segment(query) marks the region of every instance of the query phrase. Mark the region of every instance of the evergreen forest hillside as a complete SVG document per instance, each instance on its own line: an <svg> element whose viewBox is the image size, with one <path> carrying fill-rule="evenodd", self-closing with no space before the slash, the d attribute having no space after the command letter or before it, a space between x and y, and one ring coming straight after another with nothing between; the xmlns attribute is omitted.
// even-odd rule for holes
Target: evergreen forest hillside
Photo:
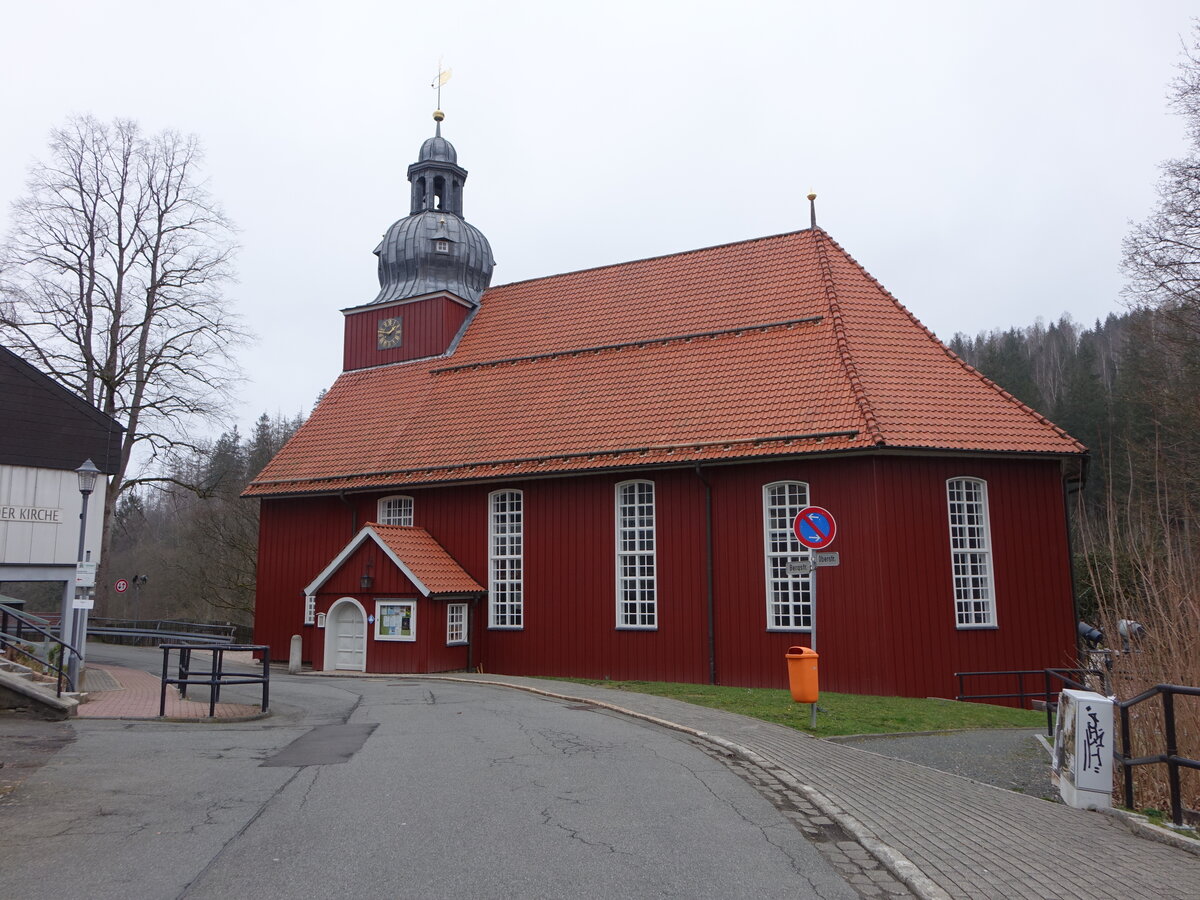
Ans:
<svg viewBox="0 0 1200 900"><path fill-rule="evenodd" d="M1076 574L1081 616L1086 619L1158 619L1168 612L1167 621L1196 620L1196 553L1200 536L1200 359L1194 311L1170 304L1156 308L1138 308L1083 327L1065 316L1056 322L970 336L956 334L949 347L983 374L1086 444L1091 450L1085 486L1072 501Z"/></svg>

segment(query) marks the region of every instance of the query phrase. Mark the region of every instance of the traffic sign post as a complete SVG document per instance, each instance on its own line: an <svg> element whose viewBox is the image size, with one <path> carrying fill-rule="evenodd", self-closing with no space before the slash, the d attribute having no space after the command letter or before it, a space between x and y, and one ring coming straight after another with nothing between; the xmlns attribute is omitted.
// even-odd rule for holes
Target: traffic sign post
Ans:
<svg viewBox="0 0 1200 900"><path fill-rule="evenodd" d="M127 591L129 584L127 580L123 579L119 579L114 583L114 588L117 593L123 593Z"/></svg>
<svg viewBox="0 0 1200 900"><path fill-rule="evenodd" d="M817 506L807 506L799 511L793 522L793 531L799 543L808 549L818 551L825 550L834 540L837 534L836 520L828 510ZM840 564L840 558L837 552L813 553L805 562L805 568L815 580L814 567L836 566ZM814 593L810 608L810 647L815 652L817 648L817 609L814 584ZM817 706L814 701L811 708L810 727L815 729Z"/></svg>

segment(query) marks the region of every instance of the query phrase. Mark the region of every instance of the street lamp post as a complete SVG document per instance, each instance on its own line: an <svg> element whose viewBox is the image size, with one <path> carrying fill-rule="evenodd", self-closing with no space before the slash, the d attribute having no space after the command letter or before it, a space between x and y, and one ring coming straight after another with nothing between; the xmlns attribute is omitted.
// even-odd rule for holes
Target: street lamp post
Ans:
<svg viewBox="0 0 1200 900"><path fill-rule="evenodd" d="M144 574L133 575L131 582L134 589L134 612L135 628L140 624L140 589L148 580L148 576Z"/></svg>
<svg viewBox="0 0 1200 900"><path fill-rule="evenodd" d="M83 660L86 638L87 608L77 608L81 599L86 598L89 588L85 586L77 586L74 593L75 601L72 605L71 613L70 642L76 646L78 653L71 655L68 672L72 686L76 691L80 690L79 675L80 664ZM89 457L76 471L78 479L78 486L82 499L77 563L81 564L86 561L85 545L89 499L95 487L100 471ZM67 641L67 617L65 609L61 628Z"/></svg>

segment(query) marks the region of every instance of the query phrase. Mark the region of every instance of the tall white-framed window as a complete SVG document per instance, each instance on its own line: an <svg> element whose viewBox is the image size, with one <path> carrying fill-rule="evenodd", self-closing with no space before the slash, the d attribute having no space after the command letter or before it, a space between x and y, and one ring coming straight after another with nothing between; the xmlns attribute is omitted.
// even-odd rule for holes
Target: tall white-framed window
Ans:
<svg viewBox="0 0 1200 900"><path fill-rule="evenodd" d="M378 504L377 517L378 524L389 525L410 526L414 525L413 516L413 498L409 496L398 495L381 499Z"/></svg>
<svg viewBox="0 0 1200 900"><path fill-rule="evenodd" d="M812 626L814 587L811 571L800 573L800 562L810 554L798 541L793 530L793 523L798 513L809 504L808 484L796 481L782 481L765 485L763 489L763 506L766 594L766 619L768 631L809 631Z"/></svg>
<svg viewBox="0 0 1200 900"><path fill-rule="evenodd" d="M950 534L952 572L954 589L956 626L961 629L997 627L986 481L975 478L954 478L947 481L948 514Z"/></svg>
<svg viewBox="0 0 1200 900"><path fill-rule="evenodd" d="M518 489L492 492L489 497L489 628L518 629L523 627L523 494Z"/></svg>
<svg viewBox="0 0 1200 900"><path fill-rule="evenodd" d="M467 613L468 603L449 603L447 607L447 622L446 641L447 645L459 645L467 643Z"/></svg>
<svg viewBox="0 0 1200 900"><path fill-rule="evenodd" d="M655 506L654 483L649 481L632 481L616 484L616 497L617 627L623 629L657 629Z"/></svg>

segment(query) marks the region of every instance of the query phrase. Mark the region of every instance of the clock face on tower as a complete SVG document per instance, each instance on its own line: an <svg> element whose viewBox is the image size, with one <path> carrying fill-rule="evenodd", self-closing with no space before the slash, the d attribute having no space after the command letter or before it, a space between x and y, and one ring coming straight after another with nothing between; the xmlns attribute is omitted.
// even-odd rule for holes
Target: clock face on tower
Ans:
<svg viewBox="0 0 1200 900"><path fill-rule="evenodd" d="M377 347L381 350L391 349L401 345L402 337L402 321L400 317L379 320L377 327Z"/></svg>

